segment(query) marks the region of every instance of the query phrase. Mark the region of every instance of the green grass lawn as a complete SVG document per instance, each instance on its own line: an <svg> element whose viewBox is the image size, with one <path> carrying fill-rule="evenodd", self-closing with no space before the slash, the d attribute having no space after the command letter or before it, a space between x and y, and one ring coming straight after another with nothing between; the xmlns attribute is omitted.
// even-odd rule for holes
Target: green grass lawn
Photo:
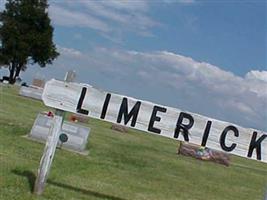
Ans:
<svg viewBox="0 0 267 200"><path fill-rule="evenodd" d="M38 199L42 200L49 199L59 200L63 199L70 200L86 199L95 200L195 200L263 200L264 192L267 185L267 164L234 156L231 157L232 163L229 167L177 155L178 141L133 130L128 133L119 133L110 129L112 124L90 118L88 125L91 129L88 146L90 154L85 156L63 150L57 150L45 190L42 196L36 196L32 194L33 185L44 145L21 137L29 133L38 112L48 110L41 102L18 96L18 88L14 86L10 87L0 85L0 200L25 200Z"/></svg>

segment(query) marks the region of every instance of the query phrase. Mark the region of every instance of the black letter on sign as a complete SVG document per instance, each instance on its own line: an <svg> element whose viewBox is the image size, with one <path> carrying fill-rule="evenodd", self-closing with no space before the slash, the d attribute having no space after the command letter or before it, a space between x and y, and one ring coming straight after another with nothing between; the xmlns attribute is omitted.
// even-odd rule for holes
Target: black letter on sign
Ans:
<svg viewBox="0 0 267 200"><path fill-rule="evenodd" d="M212 122L210 121L208 121L206 125L206 126L203 136L201 146L206 146L207 141L209 134Z"/></svg>
<svg viewBox="0 0 267 200"><path fill-rule="evenodd" d="M227 126L223 131L220 138L220 144L223 150L227 151L228 152L232 151L236 146L236 143L234 143L229 147L226 146L225 142L226 136L227 134L230 130L234 132L235 137L238 137L239 136L239 132L237 128L231 125L229 126Z"/></svg>
<svg viewBox="0 0 267 200"><path fill-rule="evenodd" d="M124 125L126 125L129 121L132 117L133 118L131 122L131 126L133 127L135 126L138 114L141 103L142 102L138 101L136 103L130 112L129 114L128 111L128 107L127 98L124 97L120 108L117 120L117 123L120 123L122 119L122 116L124 116Z"/></svg>
<svg viewBox="0 0 267 200"><path fill-rule="evenodd" d="M100 118L103 119L104 119L107 111L108 106L111 96L111 94L109 93L106 94L105 102L104 102L101 114Z"/></svg>
<svg viewBox="0 0 267 200"><path fill-rule="evenodd" d="M78 103L76 110L77 112L83 114L88 115L89 111L88 113L88 110L86 110L82 109L83 100L84 100L86 94L87 88L85 87L83 87L82 90Z"/></svg>
<svg viewBox="0 0 267 200"><path fill-rule="evenodd" d="M267 135L264 135L264 134L256 141L257 136L257 132L255 131L254 130L253 134L250 144L250 145L247 157L251 157L254 149L256 148L257 158L257 160L261 160L261 143L267 136Z"/></svg>
<svg viewBox="0 0 267 200"><path fill-rule="evenodd" d="M148 128L148 131L154 132L155 133L160 134L161 130L157 128L154 127L154 122L156 121L160 121L161 119L161 118L157 116L157 112L160 111L158 112L162 112L166 113L167 109L162 107L156 106L154 106L150 120Z"/></svg>
<svg viewBox="0 0 267 200"><path fill-rule="evenodd" d="M192 127L194 123L194 119L193 118L190 114L182 112L181 112L178 119L176 126L174 137L174 138L178 138L180 132L184 133L183 134L184 140L188 142L189 142L189 138L188 134L189 134L188 130ZM189 123L188 124L184 124L182 123L184 118L188 119Z"/></svg>

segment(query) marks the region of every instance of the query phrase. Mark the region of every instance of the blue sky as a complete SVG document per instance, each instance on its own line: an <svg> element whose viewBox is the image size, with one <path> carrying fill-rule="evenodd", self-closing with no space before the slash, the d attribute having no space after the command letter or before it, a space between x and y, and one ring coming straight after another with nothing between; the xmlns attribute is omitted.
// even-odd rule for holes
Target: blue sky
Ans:
<svg viewBox="0 0 267 200"><path fill-rule="evenodd" d="M49 14L55 29L54 40L61 55L52 65L42 69L36 66L30 66L26 72L21 75L23 79L29 81L34 77L55 78L62 79L66 70L73 69L77 71L77 81L87 83L111 91L205 115L214 118L235 123L247 127L255 128L267 131L267 86L266 51L266 1L205 1L185 0L139 1L135 0L115 1L91 1L87 0L63 1L50 1ZM5 74L6 70L0 69L0 75ZM4 1L1 1L0 8L4 8Z"/></svg>

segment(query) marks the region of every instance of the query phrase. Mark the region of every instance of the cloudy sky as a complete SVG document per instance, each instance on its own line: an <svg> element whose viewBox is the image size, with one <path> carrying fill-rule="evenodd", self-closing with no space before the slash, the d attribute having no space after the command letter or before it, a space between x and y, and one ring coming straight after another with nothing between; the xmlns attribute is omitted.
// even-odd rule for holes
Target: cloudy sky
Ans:
<svg viewBox="0 0 267 200"><path fill-rule="evenodd" d="M61 55L52 65L42 69L37 66L30 66L26 72L22 74L22 78L29 82L35 77L63 79L65 72L73 68L77 73L77 81L87 83L105 90L174 107L237 124L245 127L249 127L267 131L267 77L266 54L266 2L261 0L253 1L223 1L167 0L143 1L139 0L109 1L70 0L60 1L49 1L49 12L54 28L54 40ZM0 9L4 9L4 0L0 0ZM0 70L0 76L7 73L4 69Z"/></svg>

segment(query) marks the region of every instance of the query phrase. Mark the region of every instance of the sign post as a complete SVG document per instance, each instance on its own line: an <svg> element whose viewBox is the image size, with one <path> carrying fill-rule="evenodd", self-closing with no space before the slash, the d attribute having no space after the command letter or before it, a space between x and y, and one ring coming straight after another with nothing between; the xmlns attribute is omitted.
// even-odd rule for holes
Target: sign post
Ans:
<svg viewBox="0 0 267 200"><path fill-rule="evenodd" d="M41 159L40 164L35 182L34 191L35 194L40 195L43 193L47 178L48 178L49 173L54 156L59 138L60 135L63 122L65 111L60 109L56 109L55 115L53 118L53 122L50 128L46 143L44 150L43 155ZM70 71L66 73L64 83L70 82L74 80L75 78L75 73L74 71Z"/></svg>
<svg viewBox="0 0 267 200"><path fill-rule="evenodd" d="M50 129L46 144L45 146L43 155L40 162L40 165L35 183L34 189L34 193L38 195L41 195L44 189L45 185L51 166L54 156L58 141L61 130L61 128L63 120L64 111L60 110L57 109L55 115L53 119L53 122Z"/></svg>

